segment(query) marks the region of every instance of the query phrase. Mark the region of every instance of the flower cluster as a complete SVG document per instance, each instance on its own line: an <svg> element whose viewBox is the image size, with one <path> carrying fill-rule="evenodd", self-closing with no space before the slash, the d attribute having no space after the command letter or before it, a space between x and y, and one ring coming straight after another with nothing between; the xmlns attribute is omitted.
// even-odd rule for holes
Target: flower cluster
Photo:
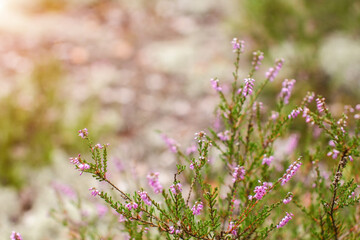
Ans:
<svg viewBox="0 0 360 240"><path fill-rule="evenodd" d="M143 191L138 191L138 193L140 196L140 197L144 202L146 204L150 206L152 205L151 201L148 196L147 192Z"/></svg>
<svg viewBox="0 0 360 240"><path fill-rule="evenodd" d="M268 182L264 182L262 185L258 186L255 187L254 192L255 193L254 196L251 196L251 195L248 197L250 201L251 200L254 198L258 199L256 200L261 200L264 196L267 193L268 189L272 187L272 183ZM261 181L258 182L261 184Z"/></svg>
<svg viewBox="0 0 360 240"><path fill-rule="evenodd" d="M274 160L274 156L270 156L268 157L265 155L262 162L262 165L267 164L269 167L270 165L270 163Z"/></svg>
<svg viewBox="0 0 360 240"><path fill-rule="evenodd" d="M160 193L162 190L163 189L162 186L159 181L158 176L159 178L159 173L157 172L153 173L151 173L147 175L148 183L153 189L156 194Z"/></svg>
<svg viewBox="0 0 360 240"><path fill-rule="evenodd" d="M100 194L99 190L95 189L97 188L91 187L93 188L89 188L89 191L91 191L91 195L94 196L96 196Z"/></svg>
<svg viewBox="0 0 360 240"><path fill-rule="evenodd" d="M301 113L302 109L300 106L299 108L297 108L293 110L292 111L288 116L289 119L292 119L290 118L294 119L295 118Z"/></svg>
<svg viewBox="0 0 360 240"><path fill-rule="evenodd" d="M226 131L218 133L217 135L221 141L226 141L230 140L230 131L226 130Z"/></svg>
<svg viewBox="0 0 360 240"><path fill-rule="evenodd" d="M167 135L166 134L162 134L162 138L167 145L171 152L176 153L178 150L178 145L174 139L167 137Z"/></svg>
<svg viewBox="0 0 360 240"><path fill-rule="evenodd" d="M275 66L276 67L273 67L269 68L269 69L266 73L266 75L265 73L267 79L272 82L278 74L278 73L282 67L284 62L284 60L282 59L280 59L276 61Z"/></svg>
<svg viewBox="0 0 360 240"><path fill-rule="evenodd" d="M235 227L234 222L230 222L228 227L228 231L229 230L233 229L232 231L231 232L232 235L235 236L237 235L237 232L235 228L234 230L233 227L234 229L234 225Z"/></svg>
<svg viewBox="0 0 360 240"><path fill-rule="evenodd" d="M258 52L253 52L253 56L252 65L255 70L258 70L259 66L260 64L261 66L261 61L262 61L264 57L264 53L260 51L256 51Z"/></svg>
<svg viewBox="0 0 360 240"><path fill-rule="evenodd" d="M233 38L232 42L231 42L233 46L233 52L237 52L242 53L244 50L244 41L242 40L236 39L238 38Z"/></svg>
<svg viewBox="0 0 360 240"><path fill-rule="evenodd" d="M219 80L217 79L213 79L213 77L210 81L213 89L217 91L217 92L221 92L222 90L222 88L219 84Z"/></svg>
<svg viewBox="0 0 360 240"><path fill-rule="evenodd" d="M134 202L129 202L131 203L128 203L125 205L126 209L127 207L130 212L131 210L132 209L137 209L138 208L138 204Z"/></svg>
<svg viewBox="0 0 360 240"><path fill-rule="evenodd" d="M295 162L291 164L288 168L286 172L281 179L281 185L283 185L289 181L294 175L302 164L303 163L299 161L295 161Z"/></svg>
<svg viewBox="0 0 360 240"><path fill-rule="evenodd" d="M182 185L179 183L177 183L170 186L170 188L171 192L175 195L181 192L182 192Z"/></svg>
<svg viewBox="0 0 360 240"><path fill-rule="evenodd" d="M280 228L284 226L292 219L293 215L294 214L290 213L286 212L286 216L281 220L277 226L277 228Z"/></svg>
<svg viewBox="0 0 360 240"><path fill-rule="evenodd" d="M252 94L255 80L252 78L245 78L244 80L245 84L243 89L242 91L242 95L245 97Z"/></svg>
<svg viewBox="0 0 360 240"><path fill-rule="evenodd" d="M88 134L88 129L86 128L83 129L78 131L79 134L77 135L84 139L87 138Z"/></svg>
<svg viewBox="0 0 360 240"><path fill-rule="evenodd" d="M317 108L319 112L320 113L326 110L325 103L325 98L317 98L316 100Z"/></svg>
<svg viewBox="0 0 360 240"><path fill-rule="evenodd" d="M331 156L334 160L335 159L337 158L339 153L340 153L338 150L334 149L327 153L327 156Z"/></svg>
<svg viewBox="0 0 360 240"><path fill-rule="evenodd" d="M90 169L90 165L86 163L84 163L81 159L81 157L79 153L78 157L74 158L70 158L70 163L74 164L76 167L76 168L80 170L80 175L82 175L82 173L86 170Z"/></svg>
<svg viewBox="0 0 360 240"><path fill-rule="evenodd" d="M284 199L283 198L283 203L286 204L288 204L290 201L291 203L291 201L293 197L291 194L290 196Z"/></svg>
<svg viewBox="0 0 360 240"><path fill-rule="evenodd" d="M11 240L23 240L22 235L21 237L20 233L18 233L14 231L13 231L10 237Z"/></svg>
<svg viewBox="0 0 360 240"><path fill-rule="evenodd" d="M200 215L201 211L203 208L203 203L201 201L197 201L194 205L191 210L194 216L195 215Z"/></svg>
<svg viewBox="0 0 360 240"><path fill-rule="evenodd" d="M238 166L234 168L232 175L232 180L235 184L236 181L240 181L244 179L245 175L245 169L242 165L241 168L238 164Z"/></svg>
<svg viewBox="0 0 360 240"><path fill-rule="evenodd" d="M282 88L279 96L280 96L281 99L283 99L284 103L287 104L289 103L289 98L290 98L293 87L296 81L295 79L290 80L286 79L285 79L282 84Z"/></svg>
<svg viewBox="0 0 360 240"><path fill-rule="evenodd" d="M181 233L181 229L178 229L173 226L170 226L169 229L169 233L171 234L175 234L173 233L177 234L180 234Z"/></svg>

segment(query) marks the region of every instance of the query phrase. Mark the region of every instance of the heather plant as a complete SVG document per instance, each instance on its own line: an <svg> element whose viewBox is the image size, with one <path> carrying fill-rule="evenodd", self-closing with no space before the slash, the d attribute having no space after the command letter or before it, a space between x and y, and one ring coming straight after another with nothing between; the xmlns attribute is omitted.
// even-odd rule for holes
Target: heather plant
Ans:
<svg viewBox="0 0 360 240"><path fill-rule="evenodd" d="M215 78L209 81L219 97L219 103L215 110L218 124L212 128L195 133L194 145L185 150L174 140L162 134L162 137L177 161L172 182L162 183L159 179L161 172L151 172L142 178L147 180L148 185L129 193L124 191L113 182L108 170L108 156L109 144L94 144L90 138L88 129L79 130L79 136L87 143L90 153L89 157L79 155L69 160L81 174L87 173L100 182L109 184L110 190L90 189L91 195L101 198L107 205L115 211L120 223L130 239L290 239L355 239L359 238L358 215L358 205L359 201L356 170L353 166L359 156L360 105L346 107L340 116L332 114L323 97L309 91L301 101L291 101L291 93L297 81L285 79L275 101L275 108L269 111L260 100L263 89L274 82L284 63L283 59L276 60L275 65L267 70L264 77L257 74L264 56L261 51L254 52L250 70L246 76L240 76L239 63L244 51L244 42L235 38L232 42L235 58L233 79L228 87L228 82ZM294 127L301 122L307 123L306 132L299 140L292 134ZM285 139L288 143L285 150L281 144Z"/></svg>

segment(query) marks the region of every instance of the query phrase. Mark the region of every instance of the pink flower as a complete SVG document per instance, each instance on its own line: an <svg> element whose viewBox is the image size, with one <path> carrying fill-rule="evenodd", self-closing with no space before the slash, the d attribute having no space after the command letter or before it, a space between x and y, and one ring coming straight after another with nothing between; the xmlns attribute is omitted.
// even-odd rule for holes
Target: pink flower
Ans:
<svg viewBox="0 0 360 240"><path fill-rule="evenodd" d="M176 153L177 153L178 147L178 145L174 139L170 138L169 138L164 134L161 135L163 139L167 145L171 152Z"/></svg>
<svg viewBox="0 0 360 240"><path fill-rule="evenodd" d="M350 154L348 157L351 162L353 161L353 158Z"/></svg>
<svg viewBox="0 0 360 240"><path fill-rule="evenodd" d="M284 103L287 104L289 103L289 99L291 95L292 89L296 81L295 79L290 80L286 79L285 79L282 84L282 88L280 94L280 98L283 99Z"/></svg>
<svg viewBox="0 0 360 240"><path fill-rule="evenodd" d="M291 164L288 168L286 172L281 179L281 185L283 185L291 179L297 171L302 164L300 161L295 161L295 162Z"/></svg>
<svg viewBox="0 0 360 240"><path fill-rule="evenodd" d="M126 203L125 207L128 208L129 211L131 211L131 209L135 209L138 208L138 204L134 202L131 202L127 204Z"/></svg>
<svg viewBox="0 0 360 240"><path fill-rule="evenodd" d="M300 113L302 110L302 108L300 107L295 109L288 115L288 116L289 119L293 118L293 119L297 117Z"/></svg>
<svg viewBox="0 0 360 240"><path fill-rule="evenodd" d="M175 230L174 226L170 226L169 228L169 232L170 234L174 234Z"/></svg>
<svg viewBox="0 0 360 240"><path fill-rule="evenodd" d="M217 135L221 141L226 141L230 140L230 133L227 129L226 131L218 133Z"/></svg>
<svg viewBox="0 0 360 240"><path fill-rule="evenodd" d="M80 170L81 170L80 176L81 174L82 176L82 173L86 170L90 169L90 165L85 163L83 164L84 163L79 163L81 164L77 165L79 169Z"/></svg>
<svg viewBox="0 0 360 240"><path fill-rule="evenodd" d="M266 182L265 181L262 185L258 186L255 187L254 191L255 195L253 196L249 196L249 200L251 200L253 198L257 198L255 199L261 200L267 192L268 190L272 185L272 183ZM259 182L261 183L260 180Z"/></svg>
<svg viewBox="0 0 360 240"><path fill-rule="evenodd" d="M148 183L153 189L156 194L160 193L162 190L163 189L161 184L160 183L158 179L159 173L157 172L153 173L151 173L147 175Z"/></svg>
<svg viewBox="0 0 360 240"><path fill-rule="evenodd" d="M234 225L235 227L234 222L230 222L228 227L228 231L229 230L233 229L232 231L231 232L232 235L235 236L237 235L237 231L234 229L233 230L234 227Z"/></svg>
<svg viewBox="0 0 360 240"><path fill-rule="evenodd" d="M320 113L326 110L325 103L325 98L317 98L316 100L318 112Z"/></svg>
<svg viewBox="0 0 360 240"><path fill-rule="evenodd" d="M20 233L18 233L14 231L13 231L10 237L11 240L23 240L22 235L21 237Z"/></svg>
<svg viewBox="0 0 360 240"><path fill-rule="evenodd" d="M267 164L269 167L270 165L270 164L274 159L274 157L272 156L267 157L266 155L265 155L262 162L262 165Z"/></svg>
<svg viewBox="0 0 360 240"><path fill-rule="evenodd" d="M290 213L286 212L286 215L280 222L277 226L277 228L280 228L284 226L292 219L293 215L294 214Z"/></svg>
<svg viewBox="0 0 360 240"><path fill-rule="evenodd" d="M232 42L231 42L233 46L233 52L237 52L242 53L244 50L244 41L242 40L238 40L237 38L233 38Z"/></svg>
<svg viewBox="0 0 360 240"><path fill-rule="evenodd" d="M284 60L282 59L280 59L276 61L275 66L276 67L269 68L269 69L266 73L266 78L270 81L272 82L275 78L282 67L284 62Z"/></svg>
<svg viewBox="0 0 360 240"><path fill-rule="evenodd" d="M203 208L203 203L198 201L197 201L194 206L193 206L191 210L192 210L194 216L195 215L199 215L201 211Z"/></svg>
<svg viewBox="0 0 360 240"><path fill-rule="evenodd" d="M217 79L213 79L213 77L210 81L213 89L217 91L217 92L221 92L222 90L222 88L219 84L219 80Z"/></svg>
<svg viewBox="0 0 360 240"><path fill-rule="evenodd" d="M88 134L88 132L87 128L84 128L84 129L77 131L80 133L77 135L84 139L87 138Z"/></svg>
<svg viewBox="0 0 360 240"><path fill-rule="evenodd" d="M94 196L96 196L100 194L100 193L96 188L92 187L93 188L89 188L89 191L91 191L91 195Z"/></svg>
<svg viewBox="0 0 360 240"><path fill-rule="evenodd" d="M234 168L234 170L232 174L232 180L235 184L236 181L240 181L244 179L245 175L245 169L242 165L241 168L238 164L238 166Z"/></svg>
<svg viewBox="0 0 360 240"><path fill-rule="evenodd" d="M340 153L338 150L334 149L326 154L328 155L326 156L332 156L333 159L336 159L337 158L339 153Z"/></svg>
<svg viewBox="0 0 360 240"><path fill-rule="evenodd" d="M140 197L144 202L146 204L150 206L152 205L151 201L148 196L147 194L148 193L144 191L140 192L142 191L138 191L138 193L140 196Z"/></svg>
<svg viewBox="0 0 360 240"><path fill-rule="evenodd" d="M292 200L293 196L291 195L287 198L283 199L283 203L286 204L287 204Z"/></svg>
<svg viewBox="0 0 360 240"><path fill-rule="evenodd" d="M252 94L255 80L251 78L245 78L244 80L245 84L243 89L242 91L242 95L245 97Z"/></svg>
<svg viewBox="0 0 360 240"><path fill-rule="evenodd" d="M182 192L182 185L180 183L176 183L174 186L174 184L171 186L170 187L171 192L175 195L181 192Z"/></svg>
<svg viewBox="0 0 360 240"><path fill-rule="evenodd" d="M258 70L259 66L260 64L261 66L261 61L262 61L264 57L264 53L260 51L256 51L258 52L253 52L253 58L252 65L255 70Z"/></svg>

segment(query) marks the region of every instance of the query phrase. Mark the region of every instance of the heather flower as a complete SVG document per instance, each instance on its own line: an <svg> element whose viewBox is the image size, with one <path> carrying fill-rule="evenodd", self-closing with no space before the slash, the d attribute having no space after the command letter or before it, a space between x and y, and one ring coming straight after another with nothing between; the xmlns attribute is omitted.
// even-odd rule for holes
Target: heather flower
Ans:
<svg viewBox="0 0 360 240"><path fill-rule="evenodd" d="M10 237L11 240L23 240L22 235L21 237L20 233L18 233L14 231L13 231Z"/></svg>
<svg viewBox="0 0 360 240"><path fill-rule="evenodd" d="M318 98L316 99L317 107L317 108L319 112L320 113L326 110L325 105L325 98Z"/></svg>
<svg viewBox="0 0 360 240"><path fill-rule="evenodd" d="M77 131L80 133L77 135L84 139L87 138L88 134L88 132L87 128L84 128L84 129Z"/></svg>
<svg viewBox="0 0 360 240"><path fill-rule="evenodd" d="M260 51L256 51L258 52L253 52L253 56L252 65L255 70L258 70L259 66L260 64L261 66L261 61L262 61L264 57L264 53Z"/></svg>
<svg viewBox="0 0 360 240"><path fill-rule="evenodd" d="M203 203L200 201L201 202L197 201L194 206L193 206L191 210L192 210L194 216L195 215L199 215L201 211L203 208Z"/></svg>
<svg viewBox="0 0 360 240"><path fill-rule="evenodd" d="M233 38L232 42L231 42L233 46L233 52L237 52L242 53L244 50L244 41L242 40L238 40L237 38Z"/></svg>
<svg viewBox="0 0 360 240"><path fill-rule="evenodd" d="M245 84L243 90L242 89L242 94L245 98L247 95L251 95L253 91L253 88L255 80L251 78L245 78L244 80Z"/></svg>
<svg viewBox="0 0 360 240"><path fill-rule="evenodd" d="M355 196L355 192L352 192L349 196L349 198L353 198L354 200Z"/></svg>
<svg viewBox="0 0 360 240"><path fill-rule="evenodd" d="M138 208L138 204L134 202L131 202L127 204L126 203L125 207L128 208L129 211L131 211L131 209L135 209Z"/></svg>
<svg viewBox="0 0 360 240"><path fill-rule="evenodd" d="M153 173L151 173L147 175L148 183L153 189L156 194L160 193L162 190L163 189L161 184L160 183L158 179L159 173L157 172Z"/></svg>
<svg viewBox="0 0 360 240"><path fill-rule="evenodd" d="M353 161L353 158L350 154L348 157L351 162Z"/></svg>
<svg viewBox="0 0 360 240"><path fill-rule="evenodd" d="M283 203L286 204L287 204L292 200L293 196L291 195L287 198L283 199Z"/></svg>
<svg viewBox="0 0 360 240"><path fill-rule="evenodd" d="M147 194L147 192L143 191L138 191L138 193L140 196L140 197L144 202L146 204L150 206L152 205L152 203Z"/></svg>
<svg viewBox="0 0 360 240"><path fill-rule="evenodd" d="M307 102L308 103L312 102L315 96L315 93L313 92L307 92L307 94L303 100L303 102Z"/></svg>
<svg viewBox="0 0 360 240"><path fill-rule="evenodd" d="M121 223L126 221L126 217L124 215L120 214L119 213L118 222Z"/></svg>
<svg viewBox="0 0 360 240"><path fill-rule="evenodd" d="M91 191L91 195L94 196L96 196L100 194L100 193L96 188L92 187L93 188L89 188L89 191Z"/></svg>
<svg viewBox="0 0 360 240"><path fill-rule="evenodd" d="M82 176L82 173L86 170L90 169L90 165L85 163L79 163L81 164L77 165L79 170L81 170L80 176L81 174Z"/></svg>
<svg viewBox="0 0 360 240"><path fill-rule="evenodd" d="M174 139L168 137L164 134L161 135L164 141L167 145L171 152L176 153L178 149L178 145Z"/></svg>
<svg viewBox="0 0 360 240"><path fill-rule="evenodd" d="M267 192L268 190L272 185L272 183L266 182L265 181L262 185L258 186L255 187L254 192L255 193L254 196L249 195L249 200L253 200L251 199L255 198L259 200L261 200ZM261 183L261 181L258 182Z"/></svg>
<svg viewBox="0 0 360 240"><path fill-rule="evenodd" d="M293 118L291 119L293 119L297 117L300 113L302 110L303 109L299 107L299 108L294 109L288 116L289 119Z"/></svg>
<svg viewBox="0 0 360 240"><path fill-rule="evenodd" d="M292 219L293 215L294 214L290 213L286 212L286 215L280 222L277 226L277 228L280 228L284 226Z"/></svg>
<svg viewBox="0 0 360 240"><path fill-rule="evenodd" d="M275 121L279 116L279 112L274 111L273 110L270 118Z"/></svg>
<svg viewBox="0 0 360 240"><path fill-rule="evenodd" d="M286 171L286 172L281 179L281 185L283 185L291 179L302 164L302 162L298 161L296 161L290 165Z"/></svg>
<svg viewBox="0 0 360 240"><path fill-rule="evenodd" d="M231 232L232 235L235 236L237 235L237 231L234 229L233 230L234 227L234 225L235 227L234 222L230 222L228 227L228 231L229 230L233 229L232 231Z"/></svg>
<svg viewBox="0 0 360 240"><path fill-rule="evenodd" d="M182 185L179 183L177 183L170 186L170 188L171 192L175 195L181 192L182 192Z"/></svg>
<svg viewBox="0 0 360 240"><path fill-rule="evenodd" d="M170 234L174 234L175 233L175 229L174 226L170 226L169 228L169 232Z"/></svg>
<svg viewBox="0 0 360 240"><path fill-rule="evenodd" d="M266 73L266 75L265 73L267 79L272 82L275 78L282 67L284 62L284 60L282 59L280 59L276 61L275 66L276 67L273 67L269 68L269 69Z"/></svg>
<svg viewBox="0 0 360 240"><path fill-rule="evenodd" d="M213 79L213 77L210 81L213 89L217 91L217 92L221 92L222 90L222 88L219 84L219 80L217 79Z"/></svg>
<svg viewBox="0 0 360 240"><path fill-rule="evenodd" d="M102 204L98 204L96 205L97 211L97 213L100 218L104 216L105 216L106 212L107 214L108 208L108 207Z"/></svg>
<svg viewBox="0 0 360 240"><path fill-rule="evenodd" d="M192 145L186 149L186 155L189 155L195 153L197 150L197 148L195 144Z"/></svg>
<svg viewBox="0 0 360 240"><path fill-rule="evenodd" d="M221 141L226 141L230 140L230 133L227 129L226 131L218 133L217 135Z"/></svg>
<svg viewBox="0 0 360 240"><path fill-rule="evenodd" d="M327 156L332 156L333 159L336 159L337 158L339 153L340 153L338 150L334 149L327 153Z"/></svg>
<svg viewBox="0 0 360 240"><path fill-rule="evenodd" d="M195 133L195 138L194 139L199 141L197 142L199 142L203 141L206 136L206 133L203 131L199 131L201 132Z"/></svg>
<svg viewBox="0 0 360 240"><path fill-rule="evenodd" d="M69 158L70 162L71 163L75 165L79 164L80 162L81 156L82 155L78 154L78 157L74 158L70 157L72 158Z"/></svg>
<svg viewBox="0 0 360 240"><path fill-rule="evenodd" d="M245 175L245 169L242 165L241 168L238 164L238 166L234 168L234 170L232 174L232 180L235 184L236 181L240 181L244 179Z"/></svg>
<svg viewBox="0 0 360 240"><path fill-rule="evenodd" d="M291 95L292 89L296 81L295 79L290 80L286 79L285 79L282 84L282 88L279 96L280 96L281 99L283 99L284 103L287 104L289 103L289 99Z"/></svg>
<svg viewBox="0 0 360 240"><path fill-rule="evenodd" d="M267 157L265 154L262 162L262 165L267 164L269 167L270 165L270 164L274 159L274 157L272 156Z"/></svg>

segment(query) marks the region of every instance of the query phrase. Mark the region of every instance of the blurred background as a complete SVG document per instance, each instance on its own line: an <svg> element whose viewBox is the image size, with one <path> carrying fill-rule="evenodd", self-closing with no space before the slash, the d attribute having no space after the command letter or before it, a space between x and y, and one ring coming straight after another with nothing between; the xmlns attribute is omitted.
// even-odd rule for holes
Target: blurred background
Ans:
<svg viewBox="0 0 360 240"><path fill-rule="evenodd" d="M335 112L346 104L360 103L360 2L355 0L330 1L292 0L231 0L227 1L205 0L196 1L186 0L171 1L165 0L0 0L0 213L0 239L7 239L12 230L20 231L25 239L77 239L76 230L69 230L72 226L82 227L87 220L102 232L105 227L95 221L106 209L89 196L88 187L97 186L87 175L79 176L67 159L88 149L77 135L77 130L87 127L94 142L110 143L112 177L125 190L144 182L148 172L173 169L175 160L160 136L162 132L175 139L184 149L192 144L193 134L214 124L214 108L218 100L209 83L210 78L217 77L224 83L231 82L234 58L230 42L234 36L246 41L246 50L241 67L240 75L246 77L252 52L259 49L265 53L264 65L257 77L261 81L264 73L278 57L287 60L277 80L268 89L263 102L279 93L283 78L296 78L294 98L301 99L309 90L322 94ZM66 205L69 198L73 207L81 210L78 216L59 206ZM130 184L123 179L129 176L140 181ZM159 179L164 183L173 176L164 174ZM78 197L88 199L80 203ZM73 215L64 220L64 215Z"/></svg>

